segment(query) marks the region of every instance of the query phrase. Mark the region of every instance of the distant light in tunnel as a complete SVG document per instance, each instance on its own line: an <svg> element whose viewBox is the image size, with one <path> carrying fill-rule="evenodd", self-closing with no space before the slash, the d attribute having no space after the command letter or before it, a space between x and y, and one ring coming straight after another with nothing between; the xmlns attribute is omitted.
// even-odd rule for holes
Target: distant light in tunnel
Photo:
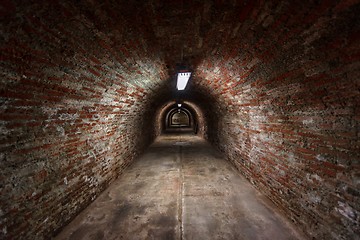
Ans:
<svg viewBox="0 0 360 240"><path fill-rule="evenodd" d="M179 108L183 105L181 104L177 104Z"/></svg>
<svg viewBox="0 0 360 240"><path fill-rule="evenodd" d="M184 90L186 86L191 75L191 72L185 72L183 73L178 73L177 78L177 89L180 90Z"/></svg>

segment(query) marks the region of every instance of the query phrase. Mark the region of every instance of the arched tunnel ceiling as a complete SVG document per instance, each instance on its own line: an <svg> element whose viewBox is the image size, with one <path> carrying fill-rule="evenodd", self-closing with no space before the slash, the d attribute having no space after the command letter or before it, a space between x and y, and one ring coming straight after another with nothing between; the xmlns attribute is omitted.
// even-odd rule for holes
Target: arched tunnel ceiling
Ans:
<svg viewBox="0 0 360 240"><path fill-rule="evenodd" d="M105 33L113 35L118 35L135 34L141 42L145 40L148 44L155 44L164 56L166 62L171 70L174 70L176 64L183 62L193 67L196 67L196 63L206 56L211 52L216 51L230 36L235 37L239 29L239 24L251 17L255 18L259 9L273 7L271 3L268 7L263 2L253 1L185 1L181 0L171 1L160 1L156 0L138 1L81 1L76 4L83 14L93 21L99 30Z"/></svg>
<svg viewBox="0 0 360 240"><path fill-rule="evenodd" d="M1 180L4 187L0 195L4 220L1 224L8 227L7 238L50 238L114 180L154 139L159 132L154 127L158 114L167 103L179 99L191 106L201 121L201 133L228 158L245 177L283 210L288 217L308 231L311 238L328 239L338 235L350 239L357 233L354 228L359 216L358 170L359 148L359 60L360 4L358 0L291 1L245 0L188 0L78 0L4 0L0 2L1 45L0 108ZM176 66L181 63L188 66L193 73L188 88L182 92L175 91ZM32 213L40 206L46 206L43 211ZM319 222L329 215L330 208L332 219Z"/></svg>
<svg viewBox="0 0 360 240"><path fill-rule="evenodd" d="M148 0L144 1L84 1L43 2L31 1L8 8L15 12L22 12L36 25L40 19L45 18L54 29L72 26L71 33L92 25L96 28L85 37L98 42L103 53L94 53L103 65L118 67L114 62L102 61L109 54L114 55L114 60L125 57L134 58L132 51L137 51L134 61L128 61L126 65L136 65L142 68L149 74L148 78L141 78L122 76L127 81L134 80L136 85L154 90L159 97L167 100L174 97L166 91L173 91L177 64L183 63L193 70L193 94L187 92L186 98L204 96L206 102L209 95L219 95L229 103L230 98L242 90L241 85L272 78L271 69L280 67L295 68L291 55L301 56L316 51L316 56L333 57L315 48L319 41L332 43L330 34L340 30L344 32L355 27L356 12L342 12L351 2L345 3L334 1L319 3L304 1L185 1L181 0L171 1ZM70 57L74 57L74 50L64 45L62 52ZM326 31L315 31L314 23L318 25L330 25ZM340 21L345 15L355 21L349 21L355 25L345 25ZM5 19L13 14L10 10L3 13ZM4 40L10 40L12 35L3 35ZM149 65L147 61L153 61L157 60L156 65ZM94 50L85 48L86 53ZM333 7L333 12L325 12Z"/></svg>
<svg viewBox="0 0 360 240"><path fill-rule="evenodd" d="M357 27L356 7L350 12L346 9L355 2L345 2L331 1L327 2L297 1L195 1L185 1L181 0L171 1L148 0L144 1L81 1L77 5L81 12L88 17L101 33L120 40L128 38L135 39L135 44L146 46L152 49L152 54L158 55L164 71L166 80L170 80L166 85L169 89L156 88L161 98L173 98L175 94L169 95L168 90L173 91L177 64L185 63L193 72L193 80L184 98L190 98L201 103L209 101L208 96L221 96L220 100L225 101L224 108L234 101L234 96L246 90L248 86L256 87L261 82L272 81L279 75L272 70L280 68L292 69L294 75L309 75L313 73L306 73L299 64L303 64L299 57L308 64L326 59L335 59L337 51L322 51L320 47L334 44L332 33L341 31L344 35L335 42L345 41L346 33ZM353 20L342 21L345 17ZM320 28L326 28L326 30L317 31ZM349 54L353 50L349 48Z"/></svg>

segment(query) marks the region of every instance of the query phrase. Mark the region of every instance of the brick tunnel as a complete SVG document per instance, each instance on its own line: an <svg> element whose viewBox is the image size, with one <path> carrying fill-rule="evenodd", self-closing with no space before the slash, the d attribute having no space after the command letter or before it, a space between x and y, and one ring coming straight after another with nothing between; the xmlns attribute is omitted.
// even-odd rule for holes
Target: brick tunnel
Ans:
<svg viewBox="0 0 360 240"><path fill-rule="evenodd" d="M78 0L2 0L0 4L1 32L1 73L0 108L1 150L0 159L0 239L112 239L360 239L360 161L359 139L360 103L359 70L360 4L359 0L277 1L173 0L169 1L151 0ZM115 207L112 211L119 215L115 224L104 223L99 211L92 215L87 211L103 205ZM185 90L176 90L177 73L185 69L192 73ZM153 202L146 208L136 205L126 208L126 202L149 199ZM136 172L149 167L150 162L159 168L146 178ZM181 191L187 193L182 198L169 201L171 208L160 204ZM252 213L253 221L243 222L246 211ZM100 225L108 228L107 232L91 232ZM148 214L151 208L158 213L156 221ZM126 192L136 188L143 189L140 195ZM266 219L256 213L256 209L269 215ZM118 194L118 202L109 199ZM259 201L265 204L251 209ZM175 213L171 219L167 214L171 210ZM162 181L153 185L149 181ZM165 190L171 195L162 196Z"/></svg>

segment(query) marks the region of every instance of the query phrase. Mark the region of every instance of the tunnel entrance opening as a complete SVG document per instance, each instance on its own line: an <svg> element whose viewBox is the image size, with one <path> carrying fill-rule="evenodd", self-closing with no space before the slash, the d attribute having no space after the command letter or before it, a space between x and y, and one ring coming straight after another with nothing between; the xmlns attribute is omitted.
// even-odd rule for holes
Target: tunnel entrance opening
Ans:
<svg viewBox="0 0 360 240"><path fill-rule="evenodd" d="M175 101L170 101L158 108L155 119L156 136L171 134L184 134L197 135L201 137L205 137L206 128L207 129L203 111L195 104L189 101L183 101L179 107L179 103Z"/></svg>
<svg viewBox="0 0 360 240"><path fill-rule="evenodd" d="M194 127L196 124L194 124L195 119L189 110L185 108L173 108L167 113L165 121L165 129L164 134L171 133L176 133L180 132L185 133L193 133L195 132Z"/></svg>
<svg viewBox="0 0 360 240"><path fill-rule="evenodd" d="M196 135L196 131L197 121L192 112L188 109L184 107L173 107L168 111L164 120L165 121L164 126L165 124L164 134L175 133L183 133L190 134L195 133Z"/></svg>
<svg viewBox="0 0 360 240"><path fill-rule="evenodd" d="M190 127L190 119L189 117L184 111L180 110L179 111L173 114L172 115L170 118L170 127Z"/></svg>

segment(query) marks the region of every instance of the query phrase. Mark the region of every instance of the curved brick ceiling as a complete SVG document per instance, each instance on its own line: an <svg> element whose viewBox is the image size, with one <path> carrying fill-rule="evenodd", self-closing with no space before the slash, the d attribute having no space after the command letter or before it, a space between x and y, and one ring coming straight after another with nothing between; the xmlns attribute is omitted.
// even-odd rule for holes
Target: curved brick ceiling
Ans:
<svg viewBox="0 0 360 240"><path fill-rule="evenodd" d="M75 1L32 1L2 0L0 9L1 31L1 176L1 237L47 238L74 217L78 211L91 202L154 138L158 132L154 126L163 105L178 98L198 106L204 121L205 137L222 151L243 175L282 209L284 213L307 232L308 236L320 239L351 238L359 234L359 106L359 2L355 0L331 1L159 1L104 1L89 0ZM183 95L175 91L175 76L177 64L183 62L194 71L189 88ZM42 210L34 212L40 205Z"/></svg>

